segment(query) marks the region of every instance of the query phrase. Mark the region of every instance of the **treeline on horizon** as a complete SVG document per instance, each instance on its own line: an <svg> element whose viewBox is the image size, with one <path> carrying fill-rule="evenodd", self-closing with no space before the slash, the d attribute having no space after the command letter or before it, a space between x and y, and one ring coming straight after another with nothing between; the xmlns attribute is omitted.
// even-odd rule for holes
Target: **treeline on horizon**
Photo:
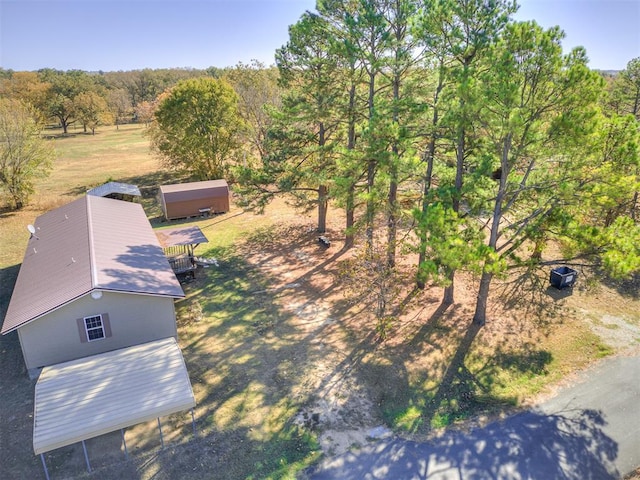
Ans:
<svg viewBox="0 0 640 480"><path fill-rule="evenodd" d="M45 68L34 71L16 71L9 69L0 68L0 97L19 99L36 109L41 115L41 120L47 123L54 122L66 132L68 127L75 123L81 124L84 128L94 130L100 125L116 125L133 121L145 123L150 122L153 112L153 104L162 93L183 80L202 77L223 78L230 72L235 71L262 70L276 72L276 66L269 67L257 61L253 61L249 64L238 63L235 67L218 68L213 66L205 69L185 68L147 68L125 71L86 71L77 69L65 70Z"/></svg>
<svg viewBox="0 0 640 480"><path fill-rule="evenodd" d="M66 132L69 125L79 122L85 129L90 128L94 130L100 125L116 125L129 122L151 122L154 103L161 94L181 81L192 78L208 77L229 80L230 73L237 81L245 72L248 76L255 76L255 71L265 71L275 83L268 88L274 89L278 77L277 65L268 66L254 59L250 64L239 63L232 67L209 67L205 69L186 67L164 68L144 68L129 70L105 71L89 71L78 69L65 70L49 68L27 71L0 68L0 97L17 98L31 105L42 114L42 120L46 122L53 121ZM611 87L620 70L594 70L600 73ZM66 107L55 104L57 100L66 102Z"/></svg>

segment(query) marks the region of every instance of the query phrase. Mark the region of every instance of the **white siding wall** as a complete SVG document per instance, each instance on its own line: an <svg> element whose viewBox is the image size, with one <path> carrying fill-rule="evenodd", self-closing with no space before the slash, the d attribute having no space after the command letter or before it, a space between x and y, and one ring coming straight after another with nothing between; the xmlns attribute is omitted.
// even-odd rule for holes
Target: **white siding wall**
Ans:
<svg viewBox="0 0 640 480"><path fill-rule="evenodd" d="M37 368L160 339L177 336L174 305L174 300L170 298L143 295L103 292L102 298L96 300L87 295L49 314L18 329L19 336L27 369ZM108 312L112 337L81 343L76 319Z"/></svg>

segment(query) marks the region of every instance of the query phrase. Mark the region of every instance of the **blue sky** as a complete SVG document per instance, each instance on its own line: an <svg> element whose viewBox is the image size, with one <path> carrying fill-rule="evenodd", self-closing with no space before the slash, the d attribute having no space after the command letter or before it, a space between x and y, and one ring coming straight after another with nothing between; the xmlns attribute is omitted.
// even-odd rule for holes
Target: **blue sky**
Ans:
<svg viewBox="0 0 640 480"><path fill-rule="evenodd" d="M0 67L16 70L35 70L46 67L64 70L72 69L113 71L152 68L228 66L257 59L267 64L273 64L275 49L287 42L288 26L296 21L304 11L314 9L316 0L0 0ZM581 45L587 49L591 67L601 69L623 69L631 58L640 57L640 0L520 0L521 9L516 15L518 20L534 19L544 27L559 25L566 33L565 48Z"/></svg>

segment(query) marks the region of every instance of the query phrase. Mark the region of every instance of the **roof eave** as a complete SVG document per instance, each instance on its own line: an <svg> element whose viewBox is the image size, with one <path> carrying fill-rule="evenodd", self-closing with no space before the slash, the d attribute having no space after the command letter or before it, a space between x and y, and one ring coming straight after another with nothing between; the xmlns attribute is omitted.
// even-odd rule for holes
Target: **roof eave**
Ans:
<svg viewBox="0 0 640 480"><path fill-rule="evenodd" d="M6 330L0 331L0 334L5 335L10 333L51 313L75 301L96 291L109 292L124 294L142 295L167 298L182 299L186 297L185 293L179 294L170 294L142 292L138 292L112 289L99 288L94 288L71 299L58 306L20 323Z"/></svg>

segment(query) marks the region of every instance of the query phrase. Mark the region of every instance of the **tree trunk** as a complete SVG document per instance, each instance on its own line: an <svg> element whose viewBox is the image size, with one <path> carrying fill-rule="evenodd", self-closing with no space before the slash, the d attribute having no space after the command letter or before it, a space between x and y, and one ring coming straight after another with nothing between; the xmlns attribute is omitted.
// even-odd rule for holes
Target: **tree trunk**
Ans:
<svg viewBox="0 0 640 480"><path fill-rule="evenodd" d="M431 189L436 145L436 130L439 120L438 102L440 93L443 87L444 79L443 64L440 65L438 81L438 85L434 94L433 113L431 125L432 129L428 146L425 154L427 166L424 178L424 182L422 202L422 215L425 216L429 205L429 201L428 196ZM418 265L418 272L420 272L420 266L426 261L426 232L421 232L420 237ZM421 289L425 289L425 279L418 273L416 285Z"/></svg>
<svg viewBox="0 0 640 480"><path fill-rule="evenodd" d="M425 216L429 206L429 201L428 197L431 187L432 182L435 147L435 136L431 137L426 154L427 165L424 182L421 214ZM420 232L420 237L418 264L417 287L421 289L425 289L426 283L420 272L421 265L426 261L426 231L424 232Z"/></svg>
<svg viewBox="0 0 640 480"><path fill-rule="evenodd" d="M373 251L374 222L375 216L374 183L375 179L376 164L375 160L369 160L367 167L367 190L368 196L367 196L365 217L366 221L366 227L365 231L367 252L370 257Z"/></svg>
<svg viewBox="0 0 640 480"><path fill-rule="evenodd" d="M367 196L365 217L366 223L366 231L365 229L367 256L371 256L373 251L373 243L375 208L374 189L377 161L373 158L369 158L367 164ZM369 75L368 120L370 129L371 129L374 115L375 77L375 74L372 67L372 69Z"/></svg>
<svg viewBox="0 0 640 480"><path fill-rule="evenodd" d="M350 185L347 193L346 206L346 222L345 245L344 245L346 249L351 248L354 244L354 238L355 232L354 233L355 204L355 185Z"/></svg>
<svg viewBox="0 0 640 480"><path fill-rule="evenodd" d="M391 160L389 170L390 182L388 196L387 238L387 266L391 268L395 267L396 259L397 237L397 215L398 211L397 200L399 155L398 138L393 139ZM396 49L395 56L396 68L393 78L393 125L399 125L399 107L400 95L401 73L397 68L400 63L400 52ZM397 24L395 28L396 41L400 44L403 40L405 31L404 24Z"/></svg>
<svg viewBox="0 0 640 480"><path fill-rule="evenodd" d="M486 322L486 314L488 297L493 274L485 271L481 277L477 298L473 321L477 326L484 326Z"/></svg>
<svg viewBox="0 0 640 480"><path fill-rule="evenodd" d="M328 189L326 185L322 184L318 186L318 223L317 228L319 233L325 233L326 229L326 222L328 199ZM324 122L319 122L319 130L318 145L322 157L324 156L323 149L325 145L325 129Z"/></svg>
<svg viewBox="0 0 640 480"><path fill-rule="evenodd" d="M318 189L318 223L317 227L318 233L326 233L326 223L328 200L328 195L327 197L328 190L326 185L320 185Z"/></svg>
<svg viewBox="0 0 640 480"><path fill-rule="evenodd" d="M456 148L456 165L455 188L452 208L457 215L460 210L463 182L465 152L466 146L465 142L466 136L466 127L467 117L465 113L466 105L466 100L462 94L459 101L460 112L462 116L458 130L458 136ZM455 278L455 270L450 272L449 282L451 282L450 286L452 291ZM468 78L468 61L465 59L464 70L464 79ZM443 296L443 303L446 303L446 300L453 302L453 298L448 299ZM444 295L448 295L447 290Z"/></svg>
<svg viewBox="0 0 640 480"><path fill-rule="evenodd" d="M494 252L496 250L499 233L499 228L503 213L503 201L506 194L506 187L509 170L509 165L508 160L511 147L512 134L510 133L504 138L501 159L501 172L499 189L497 194L495 200L488 245ZM487 268L489 260L486 259L479 287L474 317L474 323L481 326L485 324L486 320L486 313L488 297L493 274L489 272Z"/></svg>
<svg viewBox="0 0 640 480"><path fill-rule="evenodd" d="M345 209L346 211L345 240L345 250L353 247L354 243L355 207L355 178L348 187ZM348 124L348 129L347 150L352 152L355 148L355 116L354 111L355 107L356 85L352 84L349 91Z"/></svg>
<svg viewBox="0 0 640 480"><path fill-rule="evenodd" d="M391 177L388 196L388 207L389 209L387 221L388 238L387 239L387 266L392 269L395 265L397 234L397 190L398 186L397 179L397 166L394 162L391 167L390 176ZM393 149L395 150L394 155L397 155L397 147L394 145Z"/></svg>
<svg viewBox="0 0 640 480"><path fill-rule="evenodd" d="M466 131L464 125L460 130L456 150L456 167L455 188L452 205L453 211L457 214L460 210L460 205L462 192L464 167L465 145L465 139ZM450 285L444 289L442 304L452 304L454 301L453 295L455 278L455 270L452 270L449 274L448 278ZM464 102L461 99L461 104Z"/></svg>
<svg viewBox="0 0 640 480"><path fill-rule="evenodd" d="M449 284L444 288L443 295L442 304L448 306L454 304L454 282L455 270L451 270L448 275L448 280Z"/></svg>

